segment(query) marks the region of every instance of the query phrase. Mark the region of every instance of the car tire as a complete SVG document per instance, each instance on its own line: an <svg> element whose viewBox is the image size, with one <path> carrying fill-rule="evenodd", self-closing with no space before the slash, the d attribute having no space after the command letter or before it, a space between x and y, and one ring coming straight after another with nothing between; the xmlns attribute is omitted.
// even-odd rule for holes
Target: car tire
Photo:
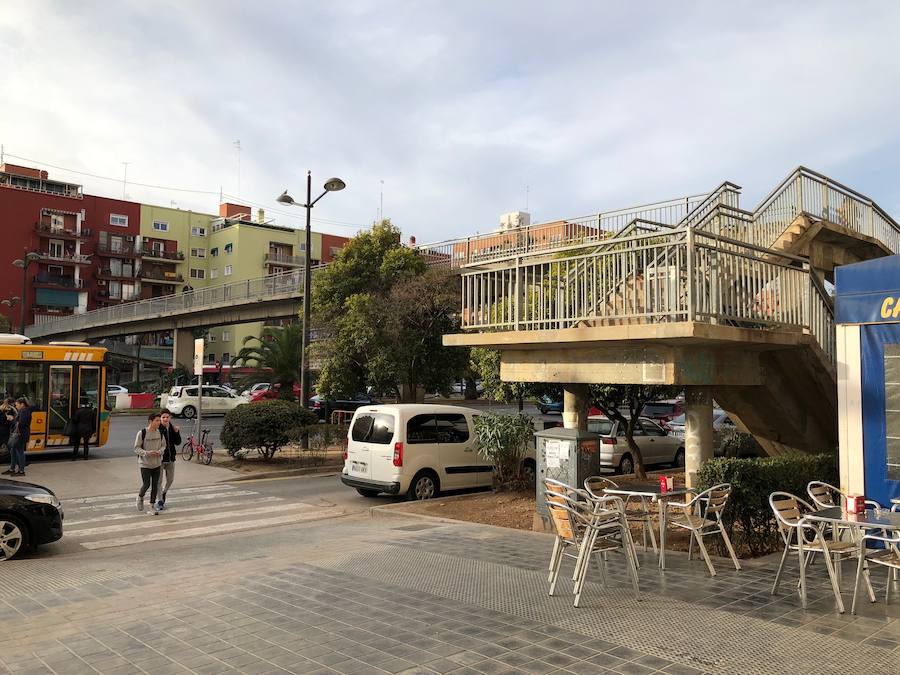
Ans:
<svg viewBox="0 0 900 675"><path fill-rule="evenodd" d="M411 501L417 501L435 498L439 495L439 480L436 474L430 470L423 470L416 474L412 480L406 495L407 499Z"/></svg>
<svg viewBox="0 0 900 675"><path fill-rule="evenodd" d="M547 413L547 408L546 408L542 406L538 406L538 408L539 412L543 415L546 415Z"/></svg>
<svg viewBox="0 0 900 675"><path fill-rule="evenodd" d="M633 474L634 472L634 462L632 457L630 453L625 453L620 461L618 469L620 474L624 475Z"/></svg>
<svg viewBox="0 0 900 675"><path fill-rule="evenodd" d="M523 462L522 471L522 477L529 485L534 486L536 481L536 468L535 463L532 459L527 459Z"/></svg>
<svg viewBox="0 0 900 675"><path fill-rule="evenodd" d="M357 492L362 496L368 498L372 498L376 497L381 493L377 490L361 488L356 488Z"/></svg>
<svg viewBox="0 0 900 675"><path fill-rule="evenodd" d="M189 405L184 407L182 411L181 416L186 419L193 419L196 415L196 410L193 406Z"/></svg>
<svg viewBox="0 0 900 675"><path fill-rule="evenodd" d="M672 466L674 468L685 468L685 453L684 448L680 448L676 453Z"/></svg>
<svg viewBox="0 0 900 675"><path fill-rule="evenodd" d="M12 516L0 515L0 562L10 560L17 556L21 551L28 548L28 535L27 530L20 520Z"/></svg>

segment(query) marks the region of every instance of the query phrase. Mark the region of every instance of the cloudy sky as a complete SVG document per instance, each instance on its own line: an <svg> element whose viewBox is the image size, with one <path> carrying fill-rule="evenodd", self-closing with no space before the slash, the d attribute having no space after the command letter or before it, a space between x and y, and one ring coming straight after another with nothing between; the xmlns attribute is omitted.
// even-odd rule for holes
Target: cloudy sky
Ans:
<svg viewBox="0 0 900 675"><path fill-rule="evenodd" d="M708 191L727 178L743 186L748 209L797 164L810 166L865 193L899 217L900 116L900 3L643 2L440 1L244 2L218 0L30 2L4 2L0 22L0 139L11 162L49 165L120 179L127 160L130 199L215 212L220 190L262 207L284 224L301 224L303 210L283 216L273 198L287 186L300 195L307 169L319 184L332 174L347 180L348 190L328 197L316 207L317 229L347 235L377 218L382 180L384 214L422 242L493 230L501 213L528 207L537 222ZM83 182L88 192L121 197L122 183L51 169L52 175ZM142 187L133 183L175 187L199 192Z"/></svg>

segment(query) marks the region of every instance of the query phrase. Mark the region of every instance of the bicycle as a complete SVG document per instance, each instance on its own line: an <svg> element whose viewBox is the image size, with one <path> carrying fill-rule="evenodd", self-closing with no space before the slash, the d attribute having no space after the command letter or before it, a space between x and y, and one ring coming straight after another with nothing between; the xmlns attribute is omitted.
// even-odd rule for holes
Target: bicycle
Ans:
<svg viewBox="0 0 900 675"><path fill-rule="evenodd" d="M202 430L201 438L199 442L196 439L193 430L181 449L181 456L184 461L191 461L196 452L198 459L206 465L210 465L213 454L213 444L206 439L211 430L207 428Z"/></svg>

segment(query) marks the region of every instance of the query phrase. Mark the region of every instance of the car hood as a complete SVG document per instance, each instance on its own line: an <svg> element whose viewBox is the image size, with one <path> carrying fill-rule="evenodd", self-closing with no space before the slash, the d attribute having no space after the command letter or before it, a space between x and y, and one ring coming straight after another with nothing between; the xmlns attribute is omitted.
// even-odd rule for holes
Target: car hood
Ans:
<svg viewBox="0 0 900 675"><path fill-rule="evenodd" d="M29 494L42 493L54 495L54 493L49 489L39 485L16 480L4 479L0 479L0 494L24 496Z"/></svg>

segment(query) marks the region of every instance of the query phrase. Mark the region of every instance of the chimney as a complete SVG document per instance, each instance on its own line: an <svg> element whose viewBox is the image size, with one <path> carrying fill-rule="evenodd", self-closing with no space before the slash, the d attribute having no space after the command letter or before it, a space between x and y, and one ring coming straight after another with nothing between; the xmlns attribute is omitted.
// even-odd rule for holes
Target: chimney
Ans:
<svg viewBox="0 0 900 675"><path fill-rule="evenodd" d="M219 210L220 214L220 217L227 218L234 218L240 215L247 215L251 213L251 209L247 206L231 203L222 203Z"/></svg>
<svg viewBox="0 0 900 675"><path fill-rule="evenodd" d="M261 224L265 222L265 213L263 208L259 208L257 214L257 222Z"/></svg>

